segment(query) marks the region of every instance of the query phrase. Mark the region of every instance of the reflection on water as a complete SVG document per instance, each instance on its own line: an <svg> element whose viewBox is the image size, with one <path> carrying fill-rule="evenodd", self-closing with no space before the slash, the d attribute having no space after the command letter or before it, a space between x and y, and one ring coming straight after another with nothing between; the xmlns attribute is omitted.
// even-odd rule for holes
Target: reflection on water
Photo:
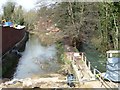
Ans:
<svg viewBox="0 0 120 90"><path fill-rule="evenodd" d="M46 73L54 72L59 69L59 64L57 63L56 54L57 51L56 50L55 45L50 46L46 47L42 46L41 45L38 39L36 38L38 37L32 36L31 36L29 40L26 44L26 46L25 50L22 54L22 58L21 56L19 63L18 62L18 66L15 73L14 74L14 78L24 78L31 77L35 75L48 74Z"/></svg>

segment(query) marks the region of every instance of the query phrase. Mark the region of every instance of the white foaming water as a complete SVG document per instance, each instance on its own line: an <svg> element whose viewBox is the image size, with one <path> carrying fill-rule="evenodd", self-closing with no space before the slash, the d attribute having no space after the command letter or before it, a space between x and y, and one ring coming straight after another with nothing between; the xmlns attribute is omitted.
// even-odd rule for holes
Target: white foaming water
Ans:
<svg viewBox="0 0 120 90"><path fill-rule="evenodd" d="M37 38L33 37L32 38L31 37L27 43L26 42L26 47L24 53L23 51L22 56L19 61L18 65L16 69L16 73L15 71L14 76L13 78L17 78L19 79L31 77L34 75L46 74L47 73L53 72L59 68L59 64L57 63L56 54L57 51L56 50L55 45L50 46L46 47L42 46Z"/></svg>

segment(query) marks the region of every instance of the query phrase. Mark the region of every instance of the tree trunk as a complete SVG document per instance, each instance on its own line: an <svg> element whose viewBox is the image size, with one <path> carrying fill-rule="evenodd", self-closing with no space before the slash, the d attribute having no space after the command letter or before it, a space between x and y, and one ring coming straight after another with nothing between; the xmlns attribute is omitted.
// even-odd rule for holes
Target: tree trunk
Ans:
<svg viewBox="0 0 120 90"><path fill-rule="evenodd" d="M115 39L114 44L114 49L116 49L117 51L118 47L118 43L119 45L118 39L118 35L119 31L117 25L115 17L115 16L112 12L112 14L114 21L115 29L116 29L115 33L115 37L114 41Z"/></svg>

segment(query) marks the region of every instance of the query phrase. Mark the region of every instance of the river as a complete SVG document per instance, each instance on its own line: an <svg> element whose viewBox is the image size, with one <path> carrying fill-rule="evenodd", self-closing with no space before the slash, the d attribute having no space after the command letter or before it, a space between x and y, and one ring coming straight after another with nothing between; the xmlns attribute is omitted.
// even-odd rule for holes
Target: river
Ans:
<svg viewBox="0 0 120 90"><path fill-rule="evenodd" d="M14 77L12 78L22 79L30 77L29 78L36 76L40 76L38 75L53 73L57 71L59 69L60 65L58 62L57 57L56 58L57 51L55 47L55 45L48 46L46 47L41 45L40 40L36 37L38 36L31 35L29 39L26 44L25 50L26 51L22 52L22 56L19 60L18 66L17 66L15 74L14 72Z"/></svg>

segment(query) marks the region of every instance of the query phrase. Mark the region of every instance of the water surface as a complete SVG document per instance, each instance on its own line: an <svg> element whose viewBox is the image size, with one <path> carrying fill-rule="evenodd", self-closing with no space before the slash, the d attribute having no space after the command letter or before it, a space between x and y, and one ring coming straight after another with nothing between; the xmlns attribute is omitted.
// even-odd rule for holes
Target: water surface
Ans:
<svg viewBox="0 0 120 90"><path fill-rule="evenodd" d="M60 65L58 64L56 55L57 51L55 47L55 45L47 46L48 47L42 46L40 42L36 36L30 36L30 38L26 44L26 46L25 50L22 54L22 57L21 57L19 62L15 73L14 74L14 78L26 78L35 76L45 74L56 72L59 68Z"/></svg>

